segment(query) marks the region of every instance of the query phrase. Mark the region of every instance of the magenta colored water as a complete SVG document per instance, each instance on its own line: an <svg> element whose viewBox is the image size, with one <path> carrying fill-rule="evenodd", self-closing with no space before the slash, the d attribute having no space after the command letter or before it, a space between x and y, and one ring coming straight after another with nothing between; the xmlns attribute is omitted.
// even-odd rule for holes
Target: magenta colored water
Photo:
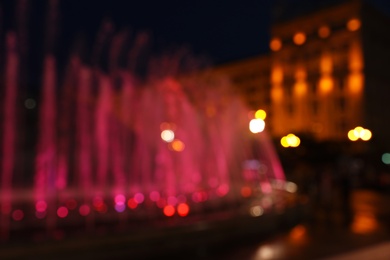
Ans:
<svg viewBox="0 0 390 260"><path fill-rule="evenodd" d="M284 180L283 170L271 142L266 133L252 134L249 130L248 110L239 98L224 90L229 88L224 81L217 87L208 85L206 81L179 80L175 73L178 62L161 62L164 66L154 66L145 78L114 64L119 54L113 51L109 73L88 65L75 55L71 57L64 77L60 82L56 57L48 54L44 58L40 101L39 106L34 166L28 174L32 174L34 182L21 190L20 184L13 180L14 169L19 160L15 153L19 132L17 128L18 66L18 52L15 48L17 41L13 33L8 33L7 42L4 105L2 118L1 197L1 230L4 237L15 225L38 226L51 231L67 222L76 224L84 222L90 227L96 223L114 219L130 221L141 217L157 218L172 215L202 214L205 210L216 210L223 205L236 205L251 196L263 196L276 190Z"/></svg>

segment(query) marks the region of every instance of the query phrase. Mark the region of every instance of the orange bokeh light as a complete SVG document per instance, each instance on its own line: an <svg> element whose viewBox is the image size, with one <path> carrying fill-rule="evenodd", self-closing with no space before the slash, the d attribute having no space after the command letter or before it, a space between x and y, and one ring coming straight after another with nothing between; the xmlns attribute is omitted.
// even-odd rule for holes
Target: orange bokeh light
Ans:
<svg viewBox="0 0 390 260"><path fill-rule="evenodd" d="M347 27L349 31L356 31L360 28L361 24L360 20L355 18L350 20L347 23Z"/></svg>
<svg viewBox="0 0 390 260"><path fill-rule="evenodd" d="M320 79L319 86L320 92L323 94L327 94L332 91L333 87L333 81L331 77L327 76Z"/></svg>
<svg viewBox="0 0 390 260"><path fill-rule="evenodd" d="M330 28L327 26L321 26L318 31L318 33L319 37L324 38L325 38L329 37L330 33Z"/></svg>
<svg viewBox="0 0 390 260"><path fill-rule="evenodd" d="M282 45L282 43L280 39L279 38L275 38L271 40L270 45L270 49L273 51L277 51L281 49Z"/></svg>
<svg viewBox="0 0 390 260"><path fill-rule="evenodd" d="M295 34L293 38L294 43L297 45L301 45L305 43L306 39L306 35L303 32L299 32Z"/></svg>

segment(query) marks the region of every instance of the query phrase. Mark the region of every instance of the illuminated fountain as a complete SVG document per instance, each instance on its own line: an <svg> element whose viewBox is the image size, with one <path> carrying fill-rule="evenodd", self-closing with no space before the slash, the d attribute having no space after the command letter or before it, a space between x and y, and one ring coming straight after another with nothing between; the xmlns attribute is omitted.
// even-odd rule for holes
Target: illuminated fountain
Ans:
<svg viewBox="0 0 390 260"><path fill-rule="evenodd" d="M131 70L114 68L108 74L96 67L87 66L77 55L71 57L63 83L58 88L57 61L53 55L47 54L44 59L39 116L34 165L31 170L34 182L24 187L13 180L13 173L18 160L15 143L20 133L15 122L17 102L18 54L15 47L17 38L10 32L7 36L6 79L2 113L1 202L1 233L6 239L11 231L32 228L52 231L60 227L72 225L84 225L89 228L105 223L120 221L130 222L142 219L155 219L178 216L182 217L235 208L249 199L275 193L275 189L285 189L284 174L277 156L265 131L257 134L251 133L248 128L253 114L233 95L220 86L211 87L201 80L192 80L190 85L196 85L196 90L174 73L151 73L143 80ZM258 205L253 214L258 215L264 210Z"/></svg>

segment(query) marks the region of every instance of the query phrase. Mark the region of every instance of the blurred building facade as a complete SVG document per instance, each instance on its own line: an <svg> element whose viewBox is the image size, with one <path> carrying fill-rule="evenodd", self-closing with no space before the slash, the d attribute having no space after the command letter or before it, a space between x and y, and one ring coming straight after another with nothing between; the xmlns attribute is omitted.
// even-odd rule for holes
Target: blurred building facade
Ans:
<svg viewBox="0 0 390 260"><path fill-rule="evenodd" d="M267 113L267 128L271 135L278 138L289 133L304 133L312 136L319 141L341 141L348 140L348 131L358 126L370 129L376 140L390 148L390 122L387 118L390 110L390 78L387 74L390 67L390 36L389 32L390 24L389 18L358 0L325 9L287 21L274 24L271 29L270 54L219 66L212 69L209 76L226 75L248 105L254 109L264 109Z"/></svg>

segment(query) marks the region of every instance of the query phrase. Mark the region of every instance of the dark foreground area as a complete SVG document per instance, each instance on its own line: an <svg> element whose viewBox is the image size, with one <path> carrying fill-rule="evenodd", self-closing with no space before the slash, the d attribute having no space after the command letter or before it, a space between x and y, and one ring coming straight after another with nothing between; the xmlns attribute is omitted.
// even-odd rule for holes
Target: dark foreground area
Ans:
<svg viewBox="0 0 390 260"><path fill-rule="evenodd" d="M366 190L358 189L351 192L349 207L343 204L333 203L327 207L312 200L303 197L300 203L287 207L281 211L272 211L258 217L253 217L249 215L237 214L235 218L225 212L197 219L188 218L188 225L169 225L162 228L151 227L135 228L133 232L120 232L103 235L71 237L57 241L53 240L41 241L25 244L3 244L0 249L0 259L184 259L341 259L367 259L368 254L377 259L389 259L390 253L390 208L387 204L390 200L390 193L385 191Z"/></svg>
<svg viewBox="0 0 390 260"><path fill-rule="evenodd" d="M312 203L306 219L294 227L283 231L276 232L267 239L248 244L235 249L230 250L214 259L249 259L253 260L262 259L336 259L342 260L353 259L390 259L390 192L386 191L365 190L360 189L352 191L350 201L350 206L333 204L328 208Z"/></svg>

